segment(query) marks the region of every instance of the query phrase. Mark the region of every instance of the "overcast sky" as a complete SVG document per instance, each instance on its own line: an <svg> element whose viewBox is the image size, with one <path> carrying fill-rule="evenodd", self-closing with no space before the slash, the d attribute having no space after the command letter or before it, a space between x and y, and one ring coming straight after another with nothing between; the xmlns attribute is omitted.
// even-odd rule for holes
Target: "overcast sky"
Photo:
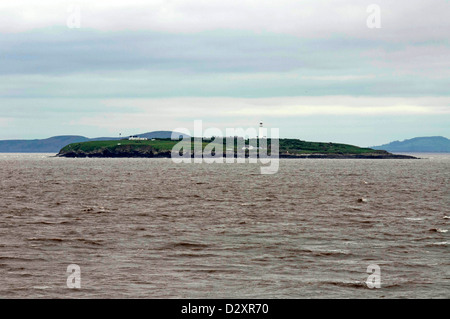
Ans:
<svg viewBox="0 0 450 319"><path fill-rule="evenodd" d="M204 128L251 127L263 120L267 127L279 127L281 136L318 141L344 142L364 146L376 145L412 137L440 135L450 137L450 0L373 0L369 1L319 0L220 0L98 0L94 1L16 0L0 2L0 139L31 138L44 138L56 135L82 135L90 137L127 135L157 130L171 130L181 126L192 130L194 120L203 120ZM379 6L381 28L368 28L367 19L375 12L366 10L371 3Z"/></svg>

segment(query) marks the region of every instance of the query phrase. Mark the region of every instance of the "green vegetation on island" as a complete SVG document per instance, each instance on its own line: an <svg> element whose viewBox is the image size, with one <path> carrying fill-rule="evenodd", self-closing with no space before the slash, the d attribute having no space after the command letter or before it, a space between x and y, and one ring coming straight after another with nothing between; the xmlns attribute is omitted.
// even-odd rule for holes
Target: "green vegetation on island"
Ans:
<svg viewBox="0 0 450 319"><path fill-rule="evenodd" d="M208 145L218 147L213 150L216 152L234 152L235 155L242 152L249 152L249 149L242 150L242 145L257 145L251 143L255 141L246 140L245 142L241 139L239 144L236 139L232 150L226 144L226 140L203 139L193 138L182 141L167 139L137 140L127 140L93 141L70 144L61 149L58 156L69 157L170 157L173 148L178 144L178 150L183 145L183 151L191 149L194 154L194 143L202 142L202 150ZM353 145L333 143L309 142L296 139L279 139L279 151L280 157L287 158L300 158L304 157L319 158L409 158L412 157L394 155L382 150L376 150L368 148L361 148ZM266 152L270 155L271 151L271 143L269 138Z"/></svg>

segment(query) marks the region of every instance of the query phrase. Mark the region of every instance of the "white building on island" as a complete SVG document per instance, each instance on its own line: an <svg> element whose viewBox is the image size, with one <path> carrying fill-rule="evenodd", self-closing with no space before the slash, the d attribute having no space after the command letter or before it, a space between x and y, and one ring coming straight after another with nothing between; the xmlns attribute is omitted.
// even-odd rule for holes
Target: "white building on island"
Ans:
<svg viewBox="0 0 450 319"><path fill-rule="evenodd" d="M258 138L262 139L263 138L267 138L266 134L264 134L265 132L265 130L263 126L263 122L260 122L259 130L258 134Z"/></svg>
<svg viewBox="0 0 450 319"><path fill-rule="evenodd" d="M131 136L130 135L129 140L134 141L147 141L148 139L149 138L144 138L137 136Z"/></svg>

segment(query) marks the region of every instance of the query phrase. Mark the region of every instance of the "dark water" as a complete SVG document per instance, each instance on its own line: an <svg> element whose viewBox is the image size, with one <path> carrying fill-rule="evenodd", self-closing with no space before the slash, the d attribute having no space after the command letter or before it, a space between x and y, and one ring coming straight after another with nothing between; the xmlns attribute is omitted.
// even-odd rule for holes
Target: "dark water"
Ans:
<svg viewBox="0 0 450 319"><path fill-rule="evenodd" d="M450 218L450 155L426 155L424 160L281 160L279 174L261 175L256 164L174 164L168 159L67 159L36 155L0 154L0 297L125 298L265 298L450 298L450 263L449 238ZM381 267L381 289L370 289L366 287L367 267L372 263ZM68 264L81 266L81 290L67 289Z"/></svg>

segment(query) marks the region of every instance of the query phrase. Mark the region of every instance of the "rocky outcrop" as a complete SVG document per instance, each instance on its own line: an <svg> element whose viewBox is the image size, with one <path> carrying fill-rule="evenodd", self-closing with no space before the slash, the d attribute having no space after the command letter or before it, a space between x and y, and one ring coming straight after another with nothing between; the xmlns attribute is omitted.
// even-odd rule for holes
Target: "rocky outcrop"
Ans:
<svg viewBox="0 0 450 319"><path fill-rule="evenodd" d="M402 155L392 154L387 152L385 153L374 153L352 154L280 154L280 158L291 158L295 159L298 158L321 159L418 159L415 157L406 155Z"/></svg>

